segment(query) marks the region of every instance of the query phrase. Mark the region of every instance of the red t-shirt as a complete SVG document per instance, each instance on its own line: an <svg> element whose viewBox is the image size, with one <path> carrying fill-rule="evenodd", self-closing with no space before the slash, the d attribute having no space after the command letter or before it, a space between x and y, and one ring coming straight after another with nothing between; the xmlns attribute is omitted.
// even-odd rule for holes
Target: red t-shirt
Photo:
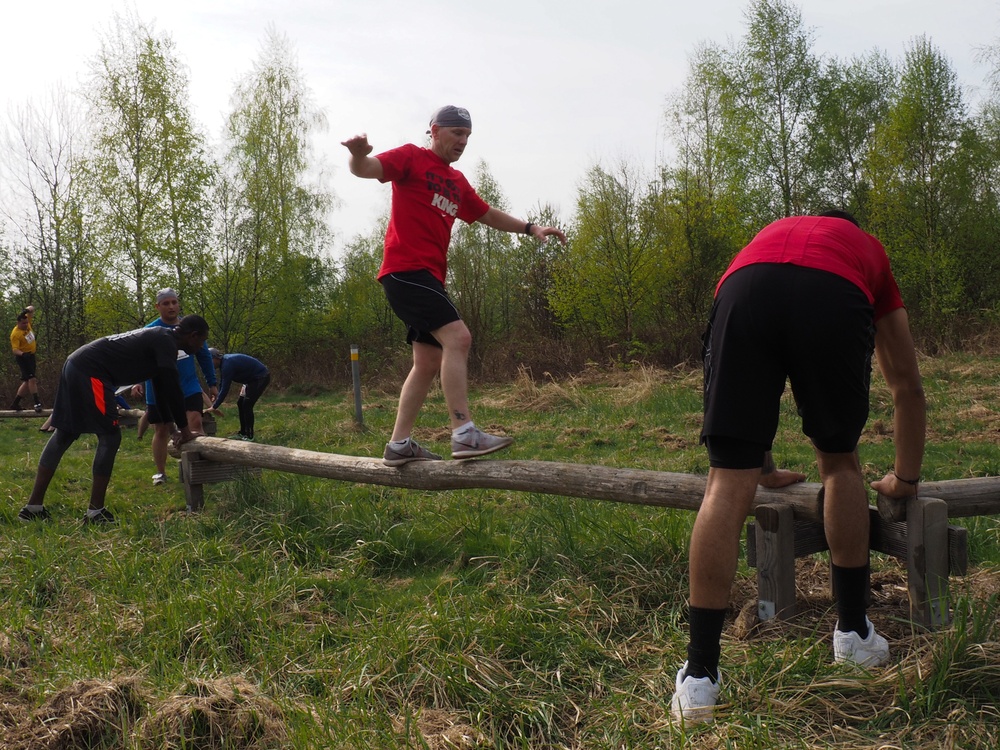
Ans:
<svg viewBox="0 0 1000 750"><path fill-rule="evenodd" d="M408 144L376 155L383 168L382 182L392 182L392 198L390 219L386 235L383 260L378 277L394 272L427 269L444 284L446 276L448 247L455 218L471 224L482 217L490 208L476 192L463 175L428 149Z"/></svg>
<svg viewBox="0 0 1000 750"><path fill-rule="evenodd" d="M785 263L827 271L843 277L861 289L873 305L875 321L903 305L897 284L891 272L889 260L882 244L873 236L865 232L846 219L814 216L797 216L778 220L763 228L734 259L720 280L716 292L728 276L738 269L755 263Z"/></svg>

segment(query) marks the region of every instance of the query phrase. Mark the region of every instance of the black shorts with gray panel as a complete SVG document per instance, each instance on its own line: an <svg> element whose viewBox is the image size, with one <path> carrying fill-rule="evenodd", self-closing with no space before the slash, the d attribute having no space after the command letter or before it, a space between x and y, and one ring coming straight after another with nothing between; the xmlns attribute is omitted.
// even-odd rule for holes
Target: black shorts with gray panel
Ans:
<svg viewBox="0 0 1000 750"><path fill-rule="evenodd" d="M441 348L440 344L430 332L462 318L447 294L443 285L433 274L426 270L411 271L390 273L380 278L386 297L396 316L408 326L407 342L411 344L415 342L424 343Z"/></svg>

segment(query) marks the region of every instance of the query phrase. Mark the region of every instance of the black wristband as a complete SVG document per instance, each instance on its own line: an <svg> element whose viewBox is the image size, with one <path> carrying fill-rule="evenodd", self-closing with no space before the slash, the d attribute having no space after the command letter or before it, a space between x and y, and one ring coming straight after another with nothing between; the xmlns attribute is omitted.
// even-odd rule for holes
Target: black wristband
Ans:
<svg viewBox="0 0 1000 750"><path fill-rule="evenodd" d="M531 235L531 230L534 225L533 223L529 222L526 225L524 230L524 234L529 235Z"/></svg>
<svg viewBox="0 0 1000 750"><path fill-rule="evenodd" d="M915 486L919 484L921 480L919 476L917 479L911 480L900 477L893 469L892 473L895 478L899 481L912 486Z"/></svg>

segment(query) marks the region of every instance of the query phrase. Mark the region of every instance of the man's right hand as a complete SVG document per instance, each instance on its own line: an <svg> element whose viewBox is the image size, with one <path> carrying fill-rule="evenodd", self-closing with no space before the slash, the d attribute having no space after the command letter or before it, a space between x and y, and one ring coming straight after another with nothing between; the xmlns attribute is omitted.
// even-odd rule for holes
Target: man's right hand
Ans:
<svg viewBox="0 0 1000 750"><path fill-rule="evenodd" d="M366 156L372 152L373 148L368 142L366 134L358 134L340 143L350 151L352 156L358 157L362 157Z"/></svg>

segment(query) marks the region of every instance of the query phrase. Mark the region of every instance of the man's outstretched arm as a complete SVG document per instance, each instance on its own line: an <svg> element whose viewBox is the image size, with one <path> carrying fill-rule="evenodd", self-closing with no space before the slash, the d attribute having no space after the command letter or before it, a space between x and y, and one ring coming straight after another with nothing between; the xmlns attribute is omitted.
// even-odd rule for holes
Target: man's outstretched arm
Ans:
<svg viewBox="0 0 1000 750"><path fill-rule="evenodd" d="M511 233L527 233L545 243L549 236L556 236L564 245L566 242L566 234L559 228L536 225L517 218L498 209L492 207L477 221L495 229Z"/></svg>
<svg viewBox="0 0 1000 750"><path fill-rule="evenodd" d="M368 142L366 134L360 134L341 142L350 151L349 168L353 175L368 179L382 179L383 171L381 163L377 158L370 156L373 148Z"/></svg>

